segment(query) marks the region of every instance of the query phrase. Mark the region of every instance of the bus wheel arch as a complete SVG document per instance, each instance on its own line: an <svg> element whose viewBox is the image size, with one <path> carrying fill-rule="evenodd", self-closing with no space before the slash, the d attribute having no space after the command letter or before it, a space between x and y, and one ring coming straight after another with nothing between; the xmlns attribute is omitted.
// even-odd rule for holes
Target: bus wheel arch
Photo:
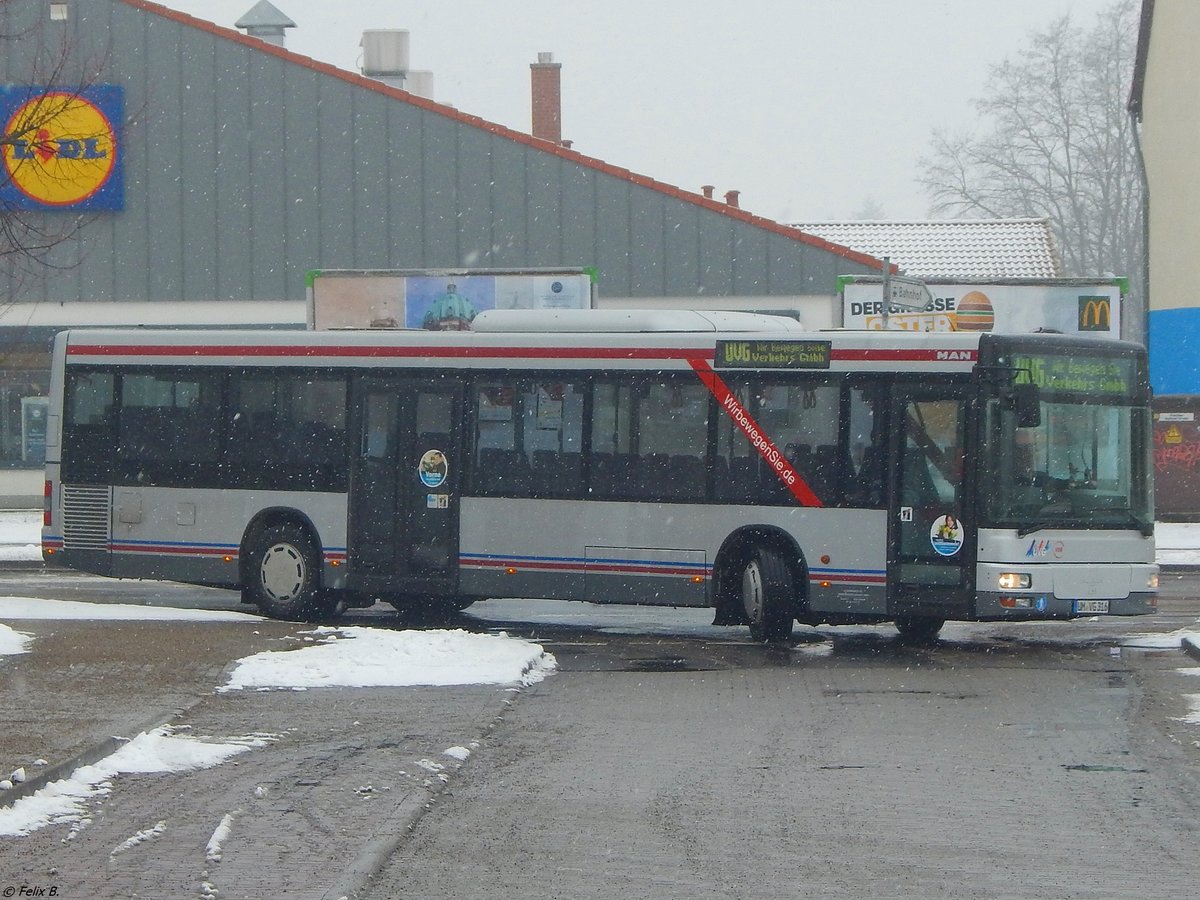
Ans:
<svg viewBox="0 0 1200 900"><path fill-rule="evenodd" d="M748 624L756 641L779 641L790 635L793 623L804 607L807 565L802 552L791 537L779 529L767 526L749 526L731 534L720 548L714 568L716 614L714 624Z"/></svg>
<svg viewBox="0 0 1200 900"><path fill-rule="evenodd" d="M323 586L321 546L316 530L307 518L294 510L276 509L264 511L254 518L244 533L239 558L243 599L257 605L263 613L274 618L299 621L309 621L331 615L335 608L337 599Z"/></svg>

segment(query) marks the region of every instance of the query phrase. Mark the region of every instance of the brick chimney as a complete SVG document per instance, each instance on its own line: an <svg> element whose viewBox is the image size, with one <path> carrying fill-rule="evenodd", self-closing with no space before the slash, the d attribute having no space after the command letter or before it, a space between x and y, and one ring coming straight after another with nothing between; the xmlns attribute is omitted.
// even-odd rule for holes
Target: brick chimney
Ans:
<svg viewBox="0 0 1200 900"><path fill-rule="evenodd" d="M532 136L561 145L561 64L554 62L552 52L538 52L538 62L531 64L532 114Z"/></svg>
<svg viewBox="0 0 1200 900"><path fill-rule="evenodd" d="M715 186L710 184L706 184L701 187L703 196L707 199L713 199L714 195Z"/></svg>
<svg viewBox="0 0 1200 900"><path fill-rule="evenodd" d="M730 190L725 193L725 200L727 204L732 207L739 207L739 201L740 191L736 190Z"/></svg>

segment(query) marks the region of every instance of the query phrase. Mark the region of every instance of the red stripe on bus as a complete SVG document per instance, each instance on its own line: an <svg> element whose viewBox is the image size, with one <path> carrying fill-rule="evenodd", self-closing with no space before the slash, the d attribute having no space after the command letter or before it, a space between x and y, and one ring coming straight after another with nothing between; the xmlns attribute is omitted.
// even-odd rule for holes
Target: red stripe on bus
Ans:
<svg viewBox="0 0 1200 900"><path fill-rule="evenodd" d="M68 356L209 357L234 356L242 357L357 358L409 358L552 359L669 359L714 358L714 350L692 350L673 348L632 348L498 347L452 347L332 346L328 347L287 345L222 346L202 345L97 345L73 344L68 347Z"/></svg>
<svg viewBox="0 0 1200 900"><path fill-rule="evenodd" d="M710 567L698 568L693 567L683 568L667 563L658 564L654 563L604 563L579 561L559 562L540 560L485 560L465 557L460 559L460 566L466 568L505 569L536 571L569 571L577 573L669 575L686 576L708 576L711 572Z"/></svg>
<svg viewBox="0 0 1200 900"><path fill-rule="evenodd" d="M822 507L822 502L791 463L757 424L737 399L735 395L704 359L689 359L691 367L717 400L719 406L743 432L779 479L803 506Z"/></svg>
<svg viewBox="0 0 1200 900"><path fill-rule="evenodd" d="M864 362L879 361L896 362L900 361L911 362L975 362L977 358L977 351L968 349L943 350L931 349L890 349L844 348L831 350L831 359L840 362Z"/></svg>

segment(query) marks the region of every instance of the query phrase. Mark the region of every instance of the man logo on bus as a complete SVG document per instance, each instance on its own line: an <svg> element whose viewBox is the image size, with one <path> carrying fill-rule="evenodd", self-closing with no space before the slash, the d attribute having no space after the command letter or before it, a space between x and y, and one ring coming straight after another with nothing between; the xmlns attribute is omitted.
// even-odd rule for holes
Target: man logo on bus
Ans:
<svg viewBox="0 0 1200 900"><path fill-rule="evenodd" d="M1078 326L1080 332L1095 331L1111 331L1111 304L1109 298L1102 296L1080 296L1078 300L1079 304L1079 313Z"/></svg>
<svg viewBox="0 0 1200 900"><path fill-rule="evenodd" d="M4 133L15 136L4 149L3 158L6 175L15 187L32 200L49 206L68 207L85 201L103 188L113 173L117 152L114 128L102 110L87 98L73 93L51 91L31 98L19 106L6 122Z"/></svg>

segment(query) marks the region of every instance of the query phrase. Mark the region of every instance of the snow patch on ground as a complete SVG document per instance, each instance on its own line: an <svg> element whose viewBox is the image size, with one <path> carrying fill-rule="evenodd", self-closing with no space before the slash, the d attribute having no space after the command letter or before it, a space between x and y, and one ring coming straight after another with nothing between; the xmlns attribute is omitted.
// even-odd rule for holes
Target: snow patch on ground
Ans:
<svg viewBox="0 0 1200 900"><path fill-rule="evenodd" d="M262 617L245 613L211 610L182 609L132 604L113 604L17 597L0 597L0 618L8 620L78 620L248 622L259 621Z"/></svg>
<svg viewBox="0 0 1200 900"><path fill-rule="evenodd" d="M1122 640L1121 644L1125 647L1140 649L1180 649L1185 639L1200 642L1200 632L1192 629L1181 629L1173 632L1141 634L1132 635Z"/></svg>
<svg viewBox="0 0 1200 900"><path fill-rule="evenodd" d="M276 739L274 735L256 734L221 739L180 734L176 728L165 726L140 735L94 765L78 768L67 778L50 783L32 795L18 800L11 806L0 808L0 836L23 836L51 824L72 824L75 831L90 821L86 814L87 803L93 799L111 793L114 779L123 774L159 774L191 771L216 766L230 758L254 748L265 746Z"/></svg>
<svg viewBox="0 0 1200 900"><path fill-rule="evenodd" d="M290 689L341 686L364 687L392 686L535 683L554 671L557 661L538 644L504 634L476 634L461 630L395 631L352 626L318 628L304 634L316 636L316 642L287 651L265 651L240 660L222 691L246 689Z"/></svg>
<svg viewBox="0 0 1200 900"><path fill-rule="evenodd" d="M153 828L140 830L116 847L110 852L110 856L114 857L126 851L155 838L166 830L166 822L163 820L157 823Z"/></svg>
<svg viewBox="0 0 1200 900"><path fill-rule="evenodd" d="M223 847L232 832L232 828L235 818L241 814L241 810L237 810L224 816L210 838L206 846L206 859L211 863L219 862L223 854Z"/></svg>
<svg viewBox="0 0 1200 900"><path fill-rule="evenodd" d="M0 656L21 654L28 652L28 645L32 640L32 636L15 630L6 625L0 624Z"/></svg>
<svg viewBox="0 0 1200 900"><path fill-rule="evenodd" d="M1176 719L1187 724L1200 725L1200 694L1183 695L1190 707L1190 712L1186 715Z"/></svg>

